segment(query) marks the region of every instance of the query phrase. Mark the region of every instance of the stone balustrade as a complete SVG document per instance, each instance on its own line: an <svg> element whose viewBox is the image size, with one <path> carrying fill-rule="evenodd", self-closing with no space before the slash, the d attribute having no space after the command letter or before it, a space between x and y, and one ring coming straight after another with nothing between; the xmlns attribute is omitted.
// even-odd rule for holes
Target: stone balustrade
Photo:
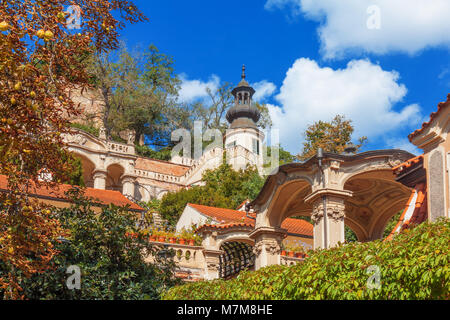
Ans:
<svg viewBox="0 0 450 320"><path fill-rule="evenodd" d="M196 279L198 280L203 279L204 271L206 267L206 262L203 251L205 249L201 246L186 245L174 243L165 243L161 242L151 241L150 243L154 245L157 248L164 248L169 250L173 250L175 254L173 260L176 264L176 274L192 275L190 280ZM147 262L154 262L156 257L150 255L144 260Z"/></svg>
<svg viewBox="0 0 450 320"><path fill-rule="evenodd" d="M182 182L182 178L178 176L170 175L166 174L158 173L151 171L139 169L135 169L134 172L138 177L141 177L148 178L156 180L161 181L180 184Z"/></svg>
<svg viewBox="0 0 450 320"><path fill-rule="evenodd" d="M135 151L134 146L126 144L111 141L107 141L107 144L108 150L114 152L119 153L130 154L134 155L135 153Z"/></svg>
<svg viewBox="0 0 450 320"><path fill-rule="evenodd" d="M285 256L282 255L280 260L280 264L282 265L289 266L293 265L298 264L304 261L304 258L295 257Z"/></svg>

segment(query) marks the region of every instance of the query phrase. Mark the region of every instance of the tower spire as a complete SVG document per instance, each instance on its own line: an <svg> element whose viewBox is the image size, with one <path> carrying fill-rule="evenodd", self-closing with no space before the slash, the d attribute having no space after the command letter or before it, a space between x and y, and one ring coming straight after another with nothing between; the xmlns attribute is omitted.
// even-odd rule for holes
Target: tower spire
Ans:
<svg viewBox="0 0 450 320"><path fill-rule="evenodd" d="M235 99L235 105L228 110L226 115L227 121L231 124L230 128L256 128L256 124L260 117L260 113L258 109L253 106L252 101L252 97L255 91L249 84L246 80L246 69L245 65L242 65L242 69L241 80L237 86L231 92Z"/></svg>

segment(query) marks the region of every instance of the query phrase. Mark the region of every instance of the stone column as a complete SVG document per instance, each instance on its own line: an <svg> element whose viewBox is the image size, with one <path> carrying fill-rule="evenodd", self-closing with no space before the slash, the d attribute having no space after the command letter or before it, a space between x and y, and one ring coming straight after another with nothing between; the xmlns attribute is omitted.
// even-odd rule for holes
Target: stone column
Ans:
<svg viewBox="0 0 450 320"><path fill-rule="evenodd" d="M255 240L255 246L253 251L256 257L255 262L255 271L263 267L276 264L280 264L280 260L281 244L282 240L286 237L287 233L286 229L275 227L259 227L250 233L249 237Z"/></svg>
<svg viewBox="0 0 450 320"><path fill-rule="evenodd" d="M219 278L220 256L223 252L220 250L212 250L204 249L203 251L205 259L206 264L205 267L205 280L210 280L217 279Z"/></svg>
<svg viewBox="0 0 450 320"><path fill-rule="evenodd" d="M135 193L135 181L136 177L131 175L124 175L121 177L122 189L122 194L126 196L129 196L134 197Z"/></svg>
<svg viewBox="0 0 450 320"><path fill-rule="evenodd" d="M93 174L94 184L94 188L96 189L100 189L105 190L106 188L106 184L107 172L102 170L95 170Z"/></svg>
<svg viewBox="0 0 450 320"><path fill-rule="evenodd" d="M312 203L313 207L313 211L311 216L314 226L314 249L321 248L330 248L336 246L339 242L344 243L345 241L345 207L344 200L352 195L350 191L327 189L320 189L308 196L305 201Z"/></svg>

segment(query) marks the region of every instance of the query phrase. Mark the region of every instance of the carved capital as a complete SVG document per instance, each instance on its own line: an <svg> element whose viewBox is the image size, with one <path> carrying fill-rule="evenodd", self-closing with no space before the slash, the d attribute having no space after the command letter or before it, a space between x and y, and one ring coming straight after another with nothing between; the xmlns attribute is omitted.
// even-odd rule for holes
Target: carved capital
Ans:
<svg viewBox="0 0 450 320"><path fill-rule="evenodd" d="M253 249L253 253L257 256L259 256L262 251L263 247L264 247L266 252L272 255L280 254L281 250L280 246L279 241L272 239L266 239L262 240L257 243L256 244Z"/></svg>
<svg viewBox="0 0 450 320"><path fill-rule="evenodd" d="M253 253L257 256L259 256L262 250L262 246L263 246L262 242L257 242L259 243L256 243L253 249Z"/></svg>
<svg viewBox="0 0 450 320"><path fill-rule="evenodd" d="M99 178L100 179L106 179L107 177L107 172L102 170L95 170L93 173L92 177L95 179Z"/></svg>
<svg viewBox="0 0 450 320"><path fill-rule="evenodd" d="M315 202L313 205L313 211L311 217L312 222L315 224L316 224L322 219L324 215L323 204L320 202Z"/></svg>
<svg viewBox="0 0 450 320"><path fill-rule="evenodd" d="M208 270L217 271L219 268L219 263L215 261L207 261L207 268Z"/></svg>
<svg viewBox="0 0 450 320"><path fill-rule="evenodd" d="M342 203L331 203L327 205L327 213L328 217L336 221L339 221L345 218L345 205Z"/></svg>
<svg viewBox="0 0 450 320"><path fill-rule="evenodd" d="M265 242L265 246L266 252L270 253L272 255L280 254L281 250L281 248L278 242L279 241L273 240Z"/></svg>

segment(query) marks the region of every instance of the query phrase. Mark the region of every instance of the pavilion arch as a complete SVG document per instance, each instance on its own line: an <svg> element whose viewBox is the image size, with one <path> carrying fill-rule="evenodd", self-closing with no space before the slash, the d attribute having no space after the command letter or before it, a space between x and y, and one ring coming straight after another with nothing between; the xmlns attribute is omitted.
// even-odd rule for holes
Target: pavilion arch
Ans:
<svg viewBox="0 0 450 320"><path fill-rule="evenodd" d="M93 161L91 157L83 152L81 152L77 150L70 150L69 152L81 160L82 167L83 179L84 182L86 187L94 187L94 185L93 174L96 168L95 161Z"/></svg>
<svg viewBox="0 0 450 320"><path fill-rule="evenodd" d="M304 198L312 192L312 185L311 180L307 177L303 177L283 183L277 187L272 198L273 199L267 209L265 218L270 226L280 227L283 221L287 218L293 216L310 216L312 208L311 205L304 202Z"/></svg>
<svg viewBox="0 0 450 320"><path fill-rule="evenodd" d="M391 170L386 169L368 170L350 176L345 180L344 189L352 192L352 196L345 199L345 219L348 225L353 225L358 236L358 241L364 241L375 240L381 238L385 226L388 220L404 207L410 195L411 190L400 183L396 182Z"/></svg>
<svg viewBox="0 0 450 320"><path fill-rule="evenodd" d="M125 170L122 165L115 163L109 165L106 170L107 174L106 183L106 189L109 190L114 190L122 192L123 185L121 179L125 172Z"/></svg>
<svg viewBox="0 0 450 320"><path fill-rule="evenodd" d="M223 278L231 278L245 268L253 268L255 260L254 247L254 240L249 237L249 233L255 228L252 223L231 223L229 224L216 224L218 225L205 224L195 231L203 237L204 256L207 262L206 274L208 279Z"/></svg>
<svg viewBox="0 0 450 320"><path fill-rule="evenodd" d="M349 227L354 233L356 235L357 239L359 242L363 242L367 241L368 237L368 234L364 227L362 226L357 222L350 218L346 217L345 220L345 225Z"/></svg>
<svg viewBox="0 0 450 320"><path fill-rule="evenodd" d="M250 244L249 242L242 239L242 241L231 240L223 241L219 249L223 252L219 257L219 277L221 278L228 279L234 277L239 274L242 270L246 269L253 270L255 265L255 255L253 252L253 244Z"/></svg>

